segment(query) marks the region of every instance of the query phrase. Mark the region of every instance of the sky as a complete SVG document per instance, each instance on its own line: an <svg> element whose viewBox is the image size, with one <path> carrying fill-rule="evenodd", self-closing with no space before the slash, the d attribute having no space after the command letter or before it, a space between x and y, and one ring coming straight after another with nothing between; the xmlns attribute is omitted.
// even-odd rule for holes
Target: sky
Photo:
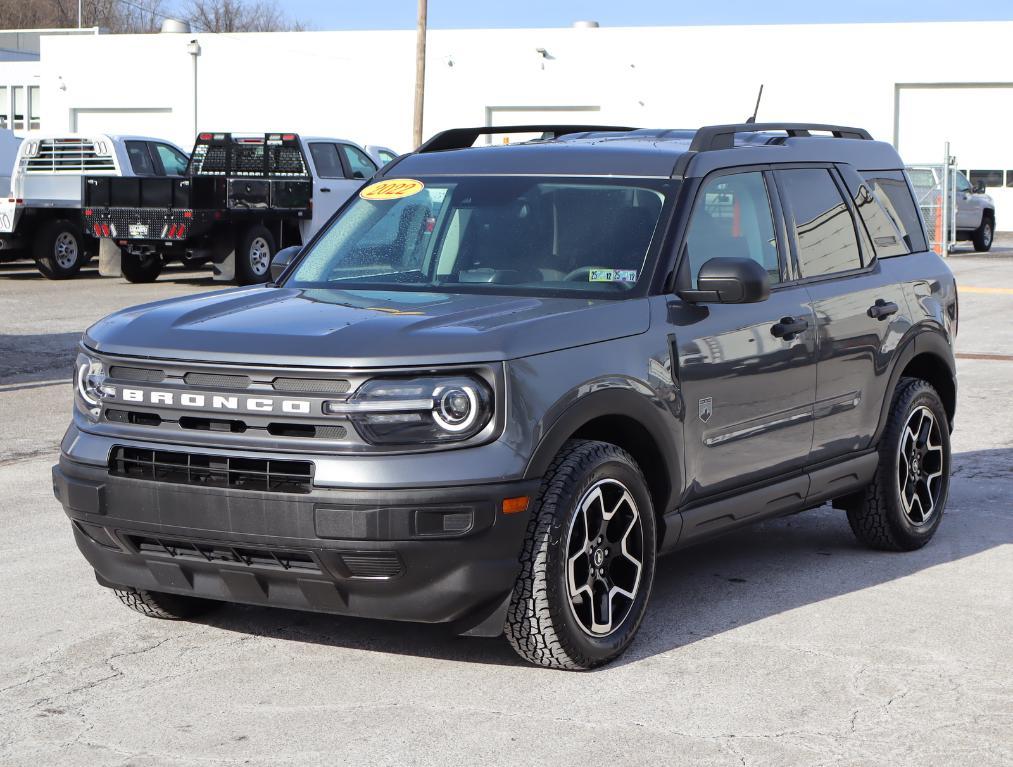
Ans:
<svg viewBox="0 0 1013 767"><path fill-rule="evenodd" d="M851 0L841 3L830 0L718 0L714 2L690 0L429 0L429 24L431 28L564 27L579 19L593 19L606 26L729 24L984 20L1013 20L1013 0L980 0L959 3L954 0ZM417 0L285 0L279 4L291 17L303 21L312 29L412 29L416 22Z"/></svg>

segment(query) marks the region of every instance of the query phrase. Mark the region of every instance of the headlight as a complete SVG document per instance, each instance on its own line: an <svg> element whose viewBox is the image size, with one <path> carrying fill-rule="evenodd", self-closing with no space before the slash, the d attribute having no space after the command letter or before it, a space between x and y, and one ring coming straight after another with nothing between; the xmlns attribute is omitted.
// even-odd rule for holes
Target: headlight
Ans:
<svg viewBox="0 0 1013 767"><path fill-rule="evenodd" d="M103 396L102 388L105 382L106 373L102 362L83 353L79 353L76 360L74 381L75 385L75 402L79 410L95 422L99 419L101 412L101 400Z"/></svg>
<svg viewBox="0 0 1013 767"><path fill-rule="evenodd" d="M431 444L466 440L476 435L488 424L492 414L492 396L486 383L469 376L430 377L407 379L374 379L363 384L353 397L344 401L328 401L324 403L324 412L331 415L344 415L350 419L365 440L373 444Z"/></svg>

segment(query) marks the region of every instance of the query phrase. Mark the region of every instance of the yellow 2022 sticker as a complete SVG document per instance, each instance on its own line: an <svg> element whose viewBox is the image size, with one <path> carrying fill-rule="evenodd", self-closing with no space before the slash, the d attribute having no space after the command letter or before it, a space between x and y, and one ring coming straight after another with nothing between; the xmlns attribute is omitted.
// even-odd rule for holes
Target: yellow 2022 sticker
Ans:
<svg viewBox="0 0 1013 767"><path fill-rule="evenodd" d="M414 195L423 190L424 184L418 180L408 179L389 179L369 185L360 191L359 196L367 200L394 200Z"/></svg>

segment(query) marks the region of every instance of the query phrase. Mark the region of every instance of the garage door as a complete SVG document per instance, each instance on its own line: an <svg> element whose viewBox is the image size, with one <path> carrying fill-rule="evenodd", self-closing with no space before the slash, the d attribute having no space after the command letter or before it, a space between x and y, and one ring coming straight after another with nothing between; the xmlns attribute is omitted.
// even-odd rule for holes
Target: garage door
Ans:
<svg viewBox="0 0 1013 767"><path fill-rule="evenodd" d="M973 182L981 180L986 183L988 193L995 197L999 229L1013 229L1013 142L1009 142L1008 133L1000 127L1010 125L1013 120L1013 84L986 86L976 84L942 86L898 86L897 145L902 156L908 164L942 162L945 142L949 141L959 169L968 174Z"/></svg>
<svg viewBox="0 0 1013 767"><path fill-rule="evenodd" d="M137 135L166 138L172 134L172 110L168 108L149 108L144 109L72 109L72 127L76 132L87 133L103 133Z"/></svg>

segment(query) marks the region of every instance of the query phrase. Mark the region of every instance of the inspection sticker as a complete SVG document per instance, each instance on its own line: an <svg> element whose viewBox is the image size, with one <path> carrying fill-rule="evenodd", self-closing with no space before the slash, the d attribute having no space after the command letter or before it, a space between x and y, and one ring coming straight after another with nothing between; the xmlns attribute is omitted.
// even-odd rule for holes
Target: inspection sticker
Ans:
<svg viewBox="0 0 1013 767"><path fill-rule="evenodd" d="M392 200L412 196L423 190L424 184L418 180L406 179L390 179L369 185L360 191L359 196L367 200Z"/></svg>
<svg viewBox="0 0 1013 767"><path fill-rule="evenodd" d="M591 269L589 273L589 281L594 282L636 282L637 278L637 270L599 269Z"/></svg>

